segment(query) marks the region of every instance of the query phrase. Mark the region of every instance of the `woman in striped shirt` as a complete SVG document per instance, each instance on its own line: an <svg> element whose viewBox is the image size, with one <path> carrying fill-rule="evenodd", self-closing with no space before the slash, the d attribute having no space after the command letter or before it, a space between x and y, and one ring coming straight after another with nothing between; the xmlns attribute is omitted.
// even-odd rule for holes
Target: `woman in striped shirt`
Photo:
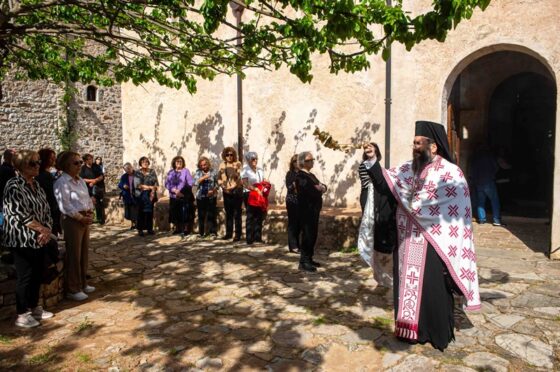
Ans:
<svg viewBox="0 0 560 372"><path fill-rule="evenodd" d="M38 320L51 318L53 314L44 310L39 304L39 293L44 262L44 247L52 237L52 222L51 213L45 192L34 178L39 174L40 161L38 152L23 150L17 153L14 160L14 165L18 172L16 176L8 181L4 190L3 211L5 218L5 228L3 236L3 245L12 249L17 274L16 291L16 308L18 316L15 324L20 327L31 328L39 325Z"/></svg>

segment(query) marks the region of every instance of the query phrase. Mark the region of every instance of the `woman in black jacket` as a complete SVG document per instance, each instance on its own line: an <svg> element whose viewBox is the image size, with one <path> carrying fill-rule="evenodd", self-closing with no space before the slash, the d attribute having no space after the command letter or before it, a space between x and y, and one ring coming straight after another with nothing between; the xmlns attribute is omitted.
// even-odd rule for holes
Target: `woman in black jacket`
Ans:
<svg viewBox="0 0 560 372"><path fill-rule="evenodd" d="M289 170L286 175L285 182L287 190L286 199L286 207L288 215L288 244L289 252L294 253L299 253L300 239L300 229L298 215L298 207L296 187L296 183L297 175L299 171L298 166L298 154L292 156L289 166Z"/></svg>
<svg viewBox="0 0 560 372"><path fill-rule="evenodd" d="M310 171L313 167L315 160L312 153L308 152L303 152L298 155L298 163L300 170L296 177L296 184L298 204L298 214L302 236L300 251L301 251L299 269L304 271L313 272L317 271L316 267L321 265L313 260L314 248L317 238L319 219L320 212L322 208L322 195L327 191L327 187L318 180Z"/></svg>

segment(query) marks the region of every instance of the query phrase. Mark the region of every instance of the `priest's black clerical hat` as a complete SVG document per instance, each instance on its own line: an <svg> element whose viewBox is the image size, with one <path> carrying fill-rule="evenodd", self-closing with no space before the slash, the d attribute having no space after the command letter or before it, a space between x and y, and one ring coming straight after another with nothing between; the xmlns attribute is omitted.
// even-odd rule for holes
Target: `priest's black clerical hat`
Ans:
<svg viewBox="0 0 560 372"><path fill-rule="evenodd" d="M441 156L454 164L453 157L450 150L446 132L444 126L440 124L434 122L426 121L417 121L415 129L415 136L423 136L434 140L438 148L437 153Z"/></svg>

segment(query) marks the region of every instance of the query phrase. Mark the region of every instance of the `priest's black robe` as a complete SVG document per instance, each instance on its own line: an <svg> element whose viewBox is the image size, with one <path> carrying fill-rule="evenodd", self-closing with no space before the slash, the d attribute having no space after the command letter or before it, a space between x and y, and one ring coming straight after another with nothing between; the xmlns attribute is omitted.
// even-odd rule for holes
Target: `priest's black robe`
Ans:
<svg viewBox="0 0 560 372"><path fill-rule="evenodd" d="M432 245L428 242L425 265L424 280L418 327L418 342L422 344L429 342L434 347L442 351L447 347L450 341L454 340L454 304L453 291L460 292L448 273L445 265ZM396 205L396 200L383 175L380 163L376 162L368 171L376 191L394 201L391 205ZM398 314L399 296L399 247L396 243L393 252L393 287L395 320ZM395 209L385 209L379 212L386 215L380 217L385 220L394 219ZM394 216L386 216L390 212Z"/></svg>

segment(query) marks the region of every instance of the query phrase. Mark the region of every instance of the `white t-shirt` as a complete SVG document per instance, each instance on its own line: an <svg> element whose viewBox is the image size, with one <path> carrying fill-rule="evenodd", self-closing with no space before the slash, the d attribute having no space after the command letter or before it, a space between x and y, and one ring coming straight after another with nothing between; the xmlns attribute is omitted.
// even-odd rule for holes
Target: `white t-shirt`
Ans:
<svg viewBox="0 0 560 372"><path fill-rule="evenodd" d="M257 168L255 172L249 165L247 165L243 167L241 174L241 178L243 179L247 179L248 180L248 184L252 185L256 183L262 182L264 179L264 172L261 168ZM251 191L245 188L244 188L244 192L248 192Z"/></svg>

